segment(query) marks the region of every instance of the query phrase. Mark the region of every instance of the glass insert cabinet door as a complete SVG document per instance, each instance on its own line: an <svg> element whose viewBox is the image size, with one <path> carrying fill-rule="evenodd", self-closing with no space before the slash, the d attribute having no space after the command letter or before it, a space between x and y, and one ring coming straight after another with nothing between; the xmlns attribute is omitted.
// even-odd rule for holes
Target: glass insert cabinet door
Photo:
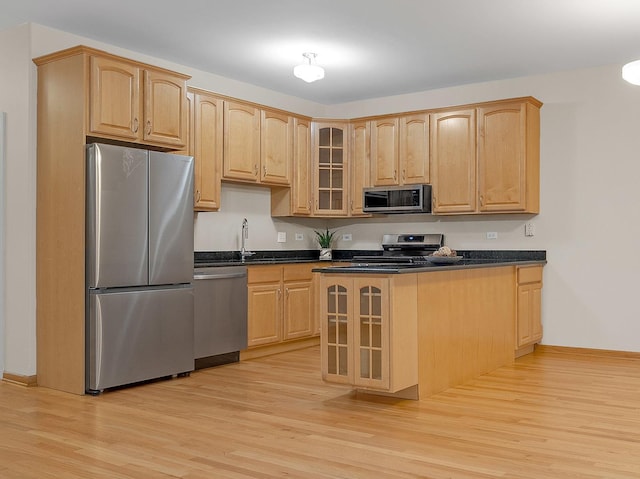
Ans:
<svg viewBox="0 0 640 479"><path fill-rule="evenodd" d="M347 164L347 124L315 124L315 130L316 196L315 213L346 214L346 189L345 191Z"/></svg>
<svg viewBox="0 0 640 479"><path fill-rule="evenodd" d="M390 372L389 353L390 345L389 324L390 320L389 315L388 299L389 295L388 280L381 278L372 278L368 279L354 279L354 290L357 295L357 300L353 317L354 323L354 375L353 382L357 386L387 389L390 385Z"/></svg>
<svg viewBox="0 0 640 479"><path fill-rule="evenodd" d="M324 304L321 305L322 331L323 377L326 381L348 383L357 386L384 389L388 389L390 383L389 368L389 339L388 284L385 278L356 279L352 278L324 278L322 286Z"/></svg>

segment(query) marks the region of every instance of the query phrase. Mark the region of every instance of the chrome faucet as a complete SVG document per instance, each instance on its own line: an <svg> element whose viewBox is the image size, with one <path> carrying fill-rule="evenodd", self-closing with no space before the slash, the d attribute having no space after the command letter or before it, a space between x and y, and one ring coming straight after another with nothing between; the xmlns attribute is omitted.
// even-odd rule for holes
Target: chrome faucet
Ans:
<svg viewBox="0 0 640 479"><path fill-rule="evenodd" d="M247 256L251 256L257 253L246 250L245 246L245 242L248 238L248 220L244 217L242 224L241 247L240 255L241 257L241 261L244 262Z"/></svg>

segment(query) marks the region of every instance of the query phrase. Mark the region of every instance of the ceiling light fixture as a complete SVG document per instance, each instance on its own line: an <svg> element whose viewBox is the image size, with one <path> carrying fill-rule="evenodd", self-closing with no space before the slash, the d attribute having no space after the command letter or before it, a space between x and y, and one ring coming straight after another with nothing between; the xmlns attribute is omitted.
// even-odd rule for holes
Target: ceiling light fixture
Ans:
<svg viewBox="0 0 640 479"><path fill-rule="evenodd" d="M640 85L640 59L632 62L625 64L622 69L622 78L628 82L635 85Z"/></svg>
<svg viewBox="0 0 640 479"><path fill-rule="evenodd" d="M325 73L323 68L315 64L316 53L306 52L301 55L306 59L306 62L294 67L294 76L303 80L308 83L324 78Z"/></svg>

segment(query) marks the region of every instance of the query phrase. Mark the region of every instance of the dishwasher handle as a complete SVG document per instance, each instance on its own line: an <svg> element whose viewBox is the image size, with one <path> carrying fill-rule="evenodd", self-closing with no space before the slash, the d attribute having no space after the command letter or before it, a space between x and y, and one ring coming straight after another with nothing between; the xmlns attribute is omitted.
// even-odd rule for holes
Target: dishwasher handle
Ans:
<svg viewBox="0 0 640 479"><path fill-rule="evenodd" d="M194 274L194 280L199 280L222 279L241 278L247 276L247 272L245 270L244 272L226 273L220 273Z"/></svg>

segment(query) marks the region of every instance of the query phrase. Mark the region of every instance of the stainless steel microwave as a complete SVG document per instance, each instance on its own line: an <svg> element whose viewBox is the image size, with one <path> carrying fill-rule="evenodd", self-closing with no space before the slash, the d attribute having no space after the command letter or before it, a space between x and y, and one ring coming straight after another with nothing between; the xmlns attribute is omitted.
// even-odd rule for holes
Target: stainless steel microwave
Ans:
<svg viewBox="0 0 640 479"><path fill-rule="evenodd" d="M389 214L396 213L431 213L432 196L431 191L431 185L427 184L421 184L419 185L414 185L382 187L368 187L363 189L363 211L371 213L384 213Z"/></svg>

